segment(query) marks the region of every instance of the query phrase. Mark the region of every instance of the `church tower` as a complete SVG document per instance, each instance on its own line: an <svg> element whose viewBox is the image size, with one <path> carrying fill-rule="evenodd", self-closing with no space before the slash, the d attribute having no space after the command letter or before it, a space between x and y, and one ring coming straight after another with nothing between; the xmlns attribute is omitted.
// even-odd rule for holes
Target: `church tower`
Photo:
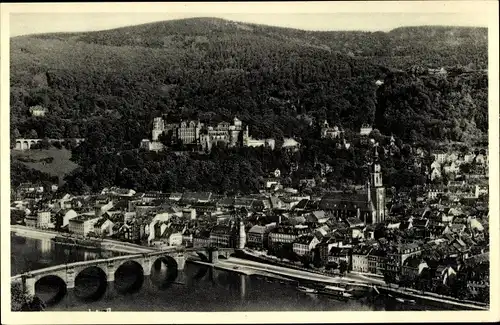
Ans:
<svg viewBox="0 0 500 325"><path fill-rule="evenodd" d="M370 176L370 197L373 203L375 210L375 217L372 223L379 223L385 221L386 217L386 191L383 185L381 168L378 156L378 149L376 145L375 147L374 160L371 167Z"/></svg>

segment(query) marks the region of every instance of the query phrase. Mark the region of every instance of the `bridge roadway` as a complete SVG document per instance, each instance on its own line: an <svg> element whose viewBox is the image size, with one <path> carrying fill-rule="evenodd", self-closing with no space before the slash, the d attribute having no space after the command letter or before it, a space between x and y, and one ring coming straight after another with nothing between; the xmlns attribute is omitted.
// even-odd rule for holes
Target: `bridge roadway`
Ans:
<svg viewBox="0 0 500 325"><path fill-rule="evenodd" d="M98 269L102 284L115 281L115 273L125 262L131 262L138 266L143 276L150 276L153 265L159 260L163 262L168 266L180 270L184 269L185 262L189 255L194 254L207 262L217 263L220 256L227 259L235 250L231 248L210 249L204 248L170 248L164 250L145 253L113 257L106 259L101 259L77 262L59 265L31 271L11 277L11 282L21 282L24 290L26 290L28 294L35 295L35 285L38 280L50 276L54 276L63 281L66 289L73 289L75 286L75 281L79 274L85 270L94 267Z"/></svg>

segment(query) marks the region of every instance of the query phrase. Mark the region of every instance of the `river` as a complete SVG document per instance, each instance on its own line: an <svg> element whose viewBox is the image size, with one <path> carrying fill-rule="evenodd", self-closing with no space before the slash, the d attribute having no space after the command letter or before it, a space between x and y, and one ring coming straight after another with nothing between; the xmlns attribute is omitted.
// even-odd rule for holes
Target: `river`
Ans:
<svg viewBox="0 0 500 325"><path fill-rule="evenodd" d="M402 305L392 300L364 298L360 300L341 301L326 296L303 293L296 290L297 284L255 276L249 276L215 269L187 262L184 270L180 271L174 281L162 286L162 280L170 271L165 267L158 266L150 277L146 277L141 286L129 292L120 293L140 278L127 270L115 275L116 290L107 292L97 301L85 299L86 294L98 286L98 281L90 272L85 279L77 279L75 291L82 295L71 298L67 294L58 302L47 307L47 311L83 311L110 308L114 311L215 311L223 312L232 311L341 311L410 310L430 310L435 308L415 305ZM49 240L45 240L21 237L11 234L11 275L50 266L71 262L101 258L118 254L56 244ZM37 295L44 300L54 296L58 289L56 284L47 281L36 285Z"/></svg>

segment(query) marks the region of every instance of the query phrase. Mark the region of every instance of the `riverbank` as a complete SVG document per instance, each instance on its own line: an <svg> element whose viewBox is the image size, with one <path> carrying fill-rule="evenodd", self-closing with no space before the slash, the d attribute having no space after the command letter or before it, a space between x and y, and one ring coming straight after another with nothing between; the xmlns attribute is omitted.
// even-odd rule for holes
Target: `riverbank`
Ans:
<svg viewBox="0 0 500 325"><path fill-rule="evenodd" d="M11 232L18 236L36 239L46 240L48 239L63 245L74 246L91 249L97 249L121 253L135 254L140 253L147 253L155 251L155 249L149 247L108 239L86 238L76 236L51 230L39 229L32 228L20 225L11 225Z"/></svg>
<svg viewBox="0 0 500 325"><path fill-rule="evenodd" d="M263 271L262 269L250 268L243 265L234 265L228 264L224 262L219 262L215 264L199 260L191 259L188 262L190 263L212 267L216 269L232 272L249 276L253 275L272 278L284 281L292 281L288 278L284 277L277 274Z"/></svg>
<svg viewBox="0 0 500 325"><path fill-rule="evenodd" d="M449 310L488 310L490 306L482 305L479 303L459 301L459 300L441 296L437 296L427 293L416 292L405 288L392 288L388 286L382 281L362 276L358 277L348 274L342 277L329 277L305 271L290 269L284 267L232 257L227 260L220 261L215 265L219 267L223 266L228 270L235 266L252 270L264 272L265 276L273 277L276 276L284 276L300 282L309 282L322 285L327 285L331 284L350 287L365 288L368 292L373 288L375 292L387 295L390 293L395 296L416 300L421 304L434 306Z"/></svg>
<svg viewBox="0 0 500 325"><path fill-rule="evenodd" d="M378 290L382 293L391 294L395 294L402 297L407 299L410 298L416 300L416 302L425 302L423 303L436 306L445 305L450 309L463 310L481 310L485 311L489 310L489 306L481 306L477 304L458 301L453 300L429 295L428 293L420 294L410 291L406 289L398 289L385 286L383 287L378 287Z"/></svg>
<svg viewBox="0 0 500 325"><path fill-rule="evenodd" d="M10 227L11 233L13 233L18 236L36 239L52 239L57 237L59 233L51 231L48 230L44 231L27 227L26 226L16 225L11 225Z"/></svg>

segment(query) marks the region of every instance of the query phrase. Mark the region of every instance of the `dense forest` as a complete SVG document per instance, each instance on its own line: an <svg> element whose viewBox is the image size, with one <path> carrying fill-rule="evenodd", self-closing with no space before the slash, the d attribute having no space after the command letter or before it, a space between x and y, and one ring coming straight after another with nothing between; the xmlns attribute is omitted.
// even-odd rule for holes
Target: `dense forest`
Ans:
<svg viewBox="0 0 500 325"><path fill-rule="evenodd" d="M267 163L260 152L238 152L218 155L213 162L200 157L178 157L168 153L158 156L134 151L142 138L149 138L152 118L166 113L172 121L193 118L212 123L237 117L250 126L252 136L281 138L292 136L303 142L313 141L318 135L310 126L310 120L321 121L327 118L331 123L356 131L365 123L371 124L385 134L393 134L404 142L457 141L472 143L488 134L487 112L487 30L479 28L429 27L399 28L388 33L348 32L313 32L239 23L219 19L197 18L148 24L99 32L31 35L11 39L11 138L36 136L41 138L82 137L90 140L74 153L74 160L82 167L69 176L71 186L96 188L108 183L119 182L132 186L135 178L141 184L156 184L160 188L195 188L200 183L217 189L224 181L234 185L239 178L223 180L213 177L206 181L169 179L164 170L172 170L172 175L193 175L192 171L208 175L231 171L249 176L240 189L254 189L253 180L275 165ZM49 110L45 118L31 117L28 109L38 104ZM299 161L304 166L314 166L313 156L303 153ZM133 166L115 160L116 155L136 159ZM426 69L446 67L448 74L431 74ZM270 153L274 162L281 159L281 153ZM361 163L348 170L361 169ZM123 175L116 170L127 167Z"/></svg>

